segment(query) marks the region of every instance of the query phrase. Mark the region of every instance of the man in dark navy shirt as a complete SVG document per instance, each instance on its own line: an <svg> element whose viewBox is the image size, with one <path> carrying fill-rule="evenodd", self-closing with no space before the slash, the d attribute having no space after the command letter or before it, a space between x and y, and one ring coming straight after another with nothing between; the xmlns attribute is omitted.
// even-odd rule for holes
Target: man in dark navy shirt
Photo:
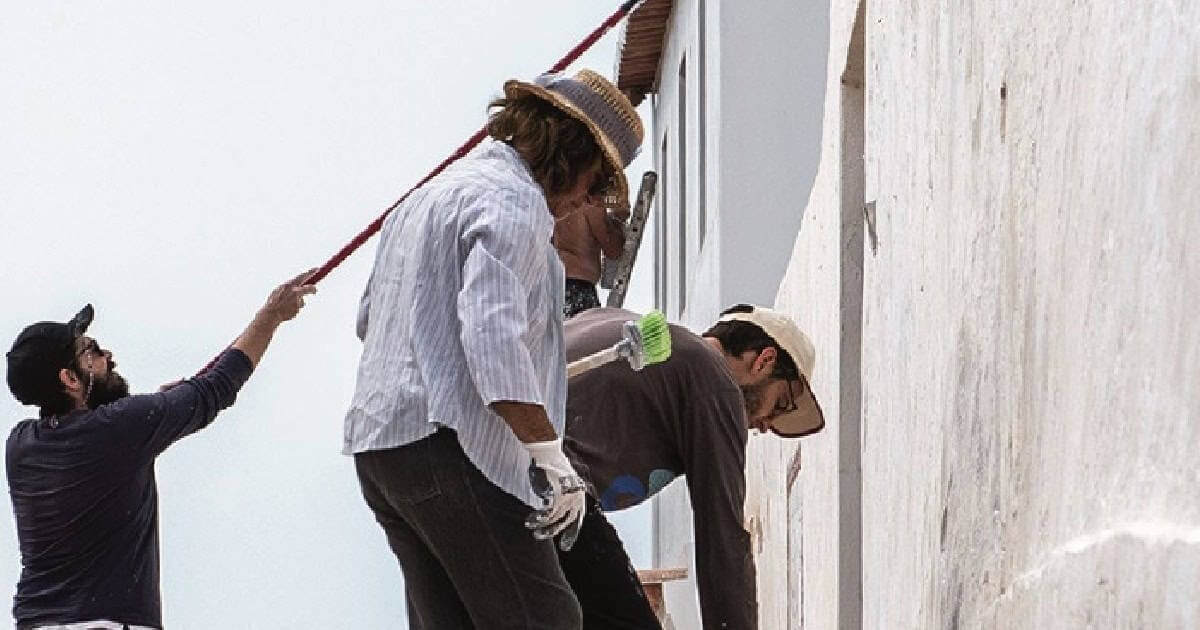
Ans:
<svg viewBox="0 0 1200 630"><path fill-rule="evenodd" d="M112 354L85 334L94 314L89 304L67 323L40 322L24 329L7 354L7 383L19 402L40 407L39 418L19 422L7 440L6 465L22 559L22 571L12 610L19 629L64 628L161 628L157 499L154 459L175 441L208 425L219 411L231 405L281 323L294 317L315 288L302 283L309 271L277 287L243 333L208 369L194 378L163 387L157 394L130 395Z"/></svg>

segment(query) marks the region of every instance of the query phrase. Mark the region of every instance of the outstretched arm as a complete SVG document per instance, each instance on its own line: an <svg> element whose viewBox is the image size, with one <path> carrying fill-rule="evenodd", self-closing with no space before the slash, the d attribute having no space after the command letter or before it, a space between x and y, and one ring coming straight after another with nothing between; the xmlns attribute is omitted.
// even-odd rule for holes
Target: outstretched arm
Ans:
<svg viewBox="0 0 1200 630"><path fill-rule="evenodd" d="M280 324L293 318L303 305L303 297L316 291L312 285L303 285L303 280L312 275L311 269L275 288L240 337L206 369L193 378L161 388L158 393L130 396L100 408L100 412L115 428L138 462L150 460L177 440L208 425L220 411L233 404L237 394L261 358L275 331Z"/></svg>
<svg viewBox="0 0 1200 630"><path fill-rule="evenodd" d="M314 270L310 269L275 288L245 330L231 346L240 350L250 359L252 366L257 366L279 325L295 317L303 306L305 296L315 293L316 289L314 285L304 284L305 280L312 275Z"/></svg>

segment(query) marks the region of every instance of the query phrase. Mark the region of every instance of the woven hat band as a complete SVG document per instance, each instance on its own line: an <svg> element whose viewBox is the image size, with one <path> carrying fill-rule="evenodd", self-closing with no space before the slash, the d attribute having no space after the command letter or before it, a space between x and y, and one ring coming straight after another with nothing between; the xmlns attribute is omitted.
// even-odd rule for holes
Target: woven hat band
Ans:
<svg viewBox="0 0 1200 630"><path fill-rule="evenodd" d="M602 95L576 79L559 75L545 75L539 79L547 81L543 87L552 92L557 93L591 119L605 136L610 140L618 151L624 166L628 166L636 156L640 148L641 140L621 115Z"/></svg>

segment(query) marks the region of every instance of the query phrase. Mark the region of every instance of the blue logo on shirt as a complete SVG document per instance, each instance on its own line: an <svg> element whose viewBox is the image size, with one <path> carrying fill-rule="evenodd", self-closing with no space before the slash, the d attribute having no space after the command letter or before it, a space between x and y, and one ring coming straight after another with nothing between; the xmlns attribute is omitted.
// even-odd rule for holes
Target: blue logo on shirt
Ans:
<svg viewBox="0 0 1200 630"><path fill-rule="evenodd" d="M600 497L601 508L605 511L614 511L637 505L666 486L678 476L676 472L665 469L654 469L649 476L650 489L648 493L645 485L635 476L626 474L614 478L609 486Z"/></svg>

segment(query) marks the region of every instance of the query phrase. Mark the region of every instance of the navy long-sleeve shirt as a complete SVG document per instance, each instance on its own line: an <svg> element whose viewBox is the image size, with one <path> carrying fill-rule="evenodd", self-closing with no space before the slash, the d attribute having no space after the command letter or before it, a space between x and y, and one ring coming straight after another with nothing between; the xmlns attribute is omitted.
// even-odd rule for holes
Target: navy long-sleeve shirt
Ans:
<svg viewBox="0 0 1200 630"><path fill-rule="evenodd" d="M231 405L253 368L249 358L238 349L226 350L209 370L162 393L130 396L95 409L77 411L58 418L56 427L47 419L22 420L11 432L6 447L7 474L22 558L22 571L12 611L19 627L106 619L134 625L161 627L157 493L154 468L155 458L175 441L208 425L219 411Z"/></svg>

